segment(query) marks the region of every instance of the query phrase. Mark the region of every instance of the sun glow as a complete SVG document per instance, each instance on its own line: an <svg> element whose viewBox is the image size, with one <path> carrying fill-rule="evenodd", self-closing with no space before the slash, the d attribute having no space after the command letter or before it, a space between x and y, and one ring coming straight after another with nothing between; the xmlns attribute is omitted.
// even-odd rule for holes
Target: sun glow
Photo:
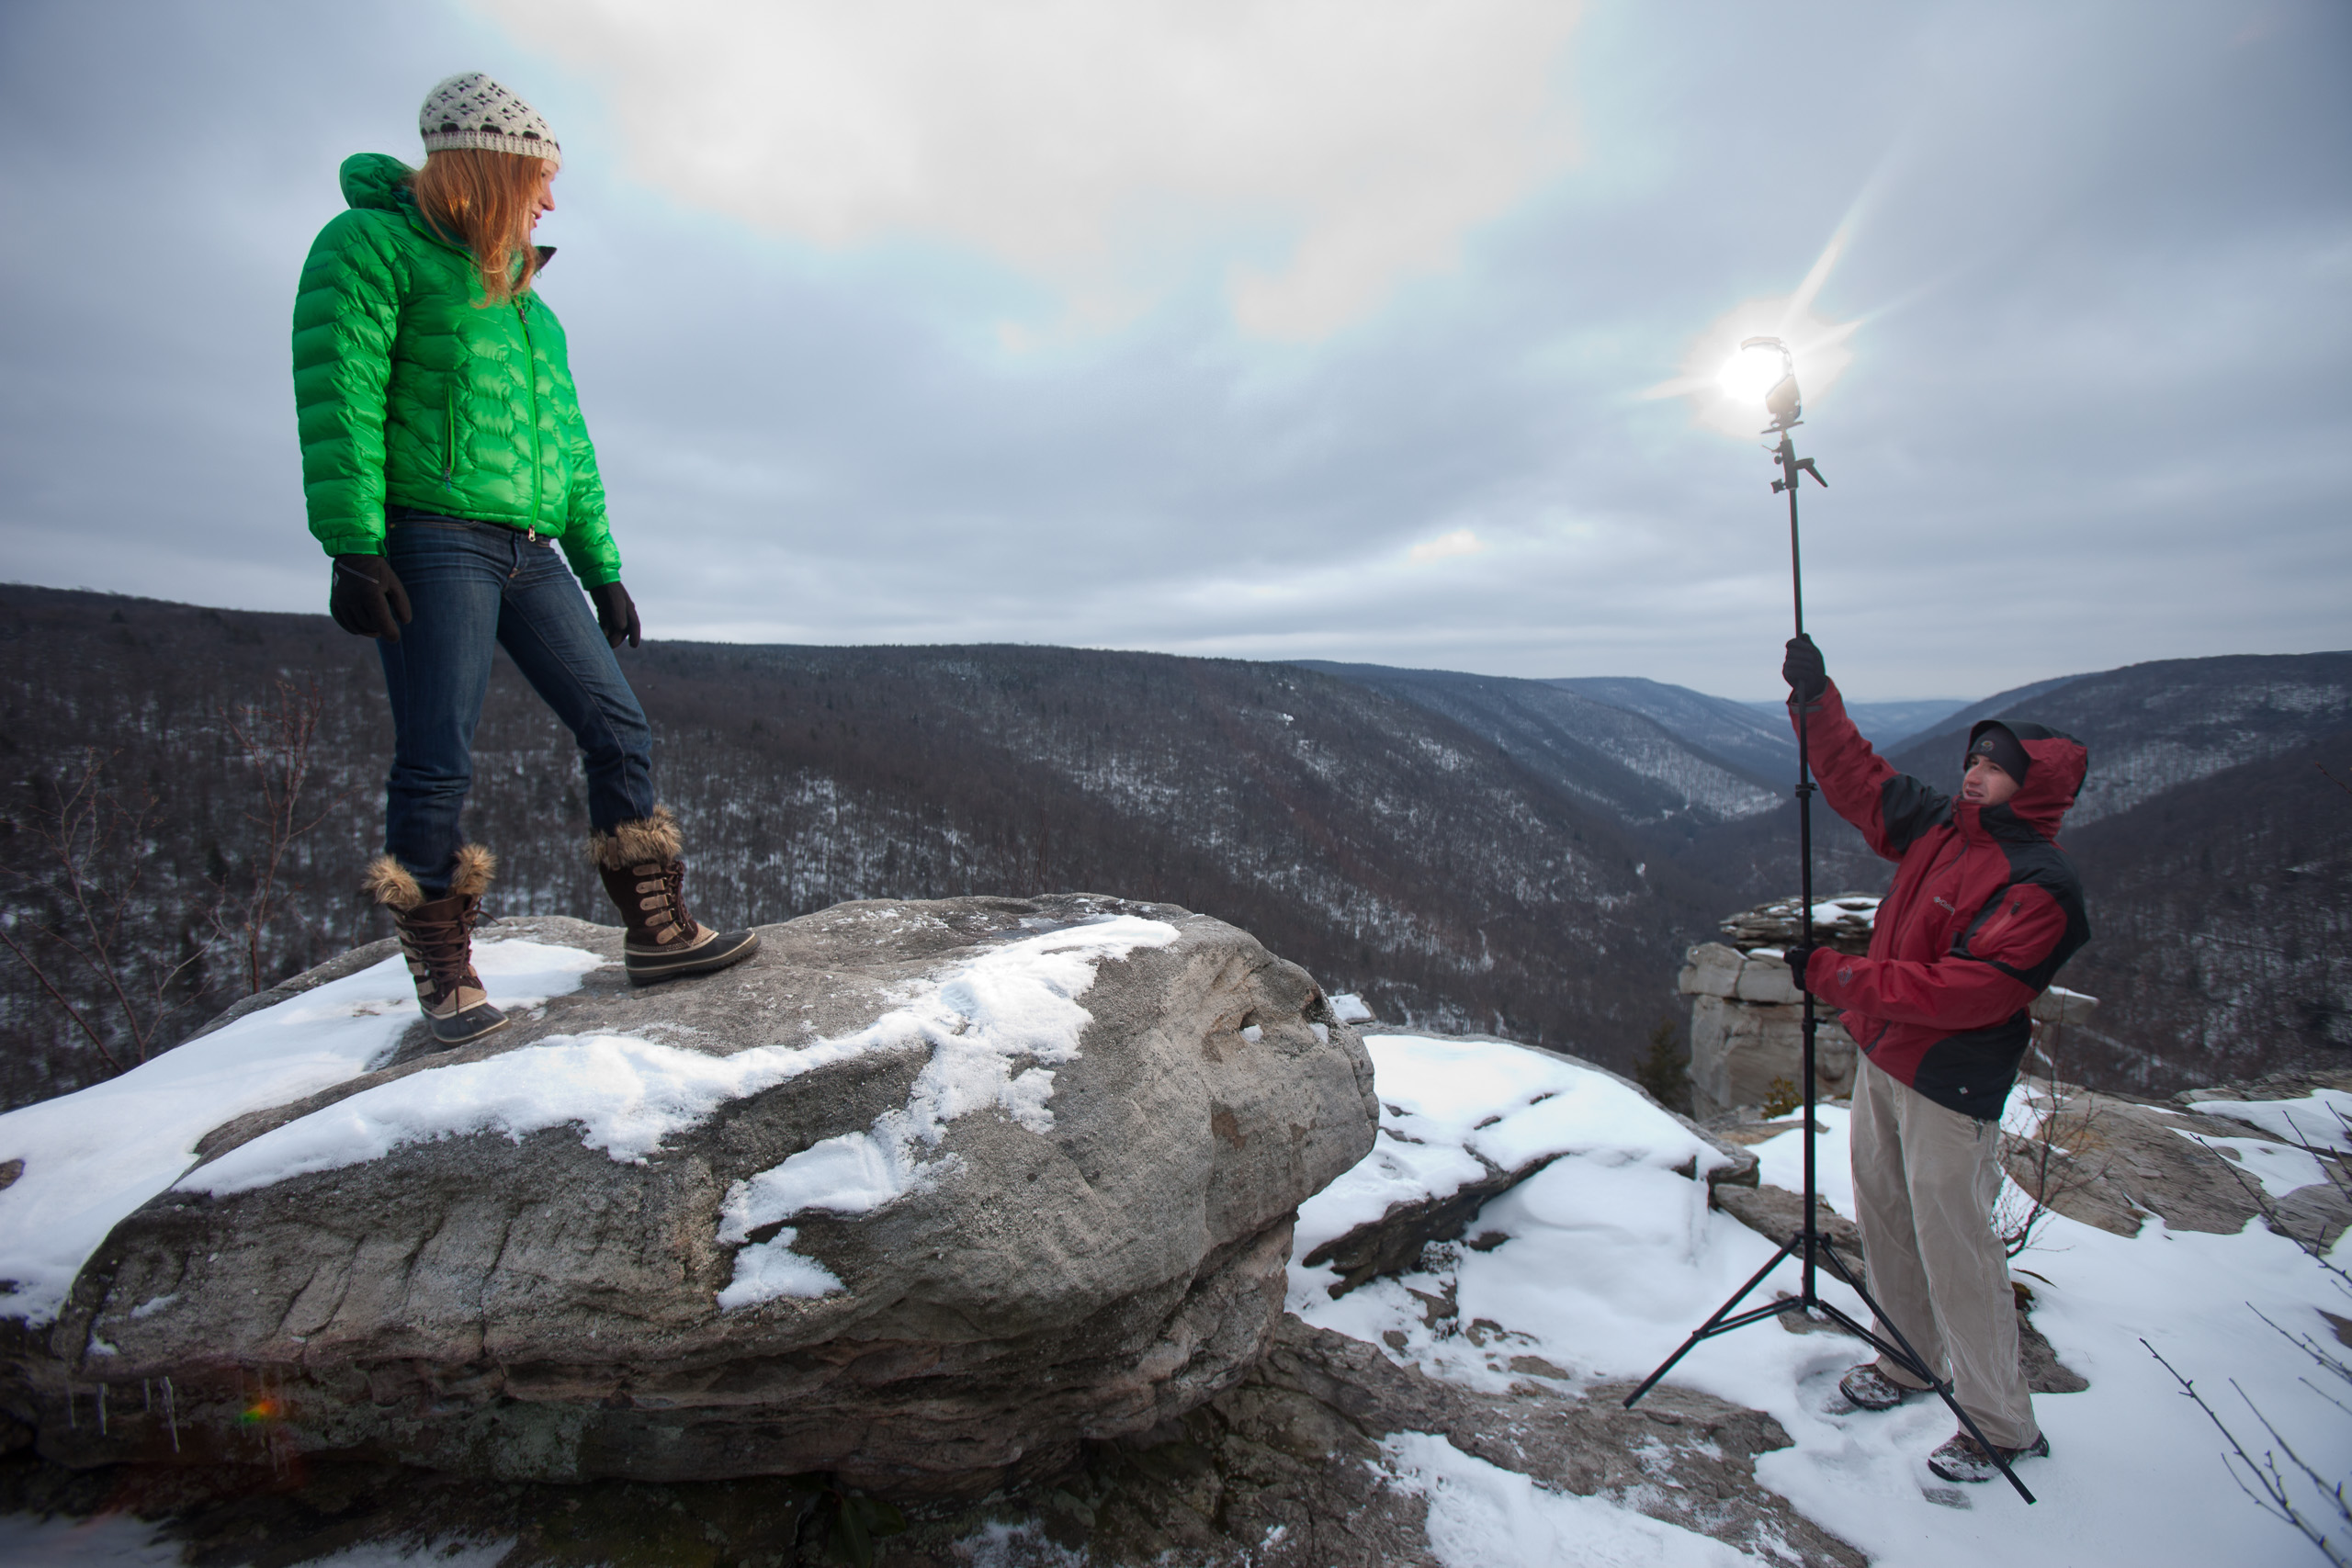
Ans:
<svg viewBox="0 0 2352 1568"><path fill-rule="evenodd" d="M1744 344L1725 362L1716 379L1724 393L1744 403L1761 405L1764 396L1784 375L1783 353L1778 343L1752 342Z"/></svg>
<svg viewBox="0 0 2352 1568"><path fill-rule="evenodd" d="M1695 423L1743 438L1758 434L1768 421L1763 397L1780 379L1784 368L1779 351L1760 344L1743 348L1749 338L1775 338L1784 344L1808 404L1815 402L1834 385L1853 357L1848 342L1861 321L1835 322L1819 316L1812 307L1847 243L1848 231L1841 228L1792 295L1748 300L1724 314L1689 343L1678 376L1643 390L1644 399L1687 398Z"/></svg>

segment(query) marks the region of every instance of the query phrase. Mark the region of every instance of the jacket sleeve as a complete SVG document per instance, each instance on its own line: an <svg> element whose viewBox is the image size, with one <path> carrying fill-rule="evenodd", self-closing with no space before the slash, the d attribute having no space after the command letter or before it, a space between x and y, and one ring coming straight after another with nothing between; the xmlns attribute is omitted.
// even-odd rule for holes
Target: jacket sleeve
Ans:
<svg viewBox="0 0 2352 1568"><path fill-rule="evenodd" d="M337 216L322 231L304 263L293 314L292 365L304 489L310 529L329 554L379 554L384 533L386 392L400 313L394 259L364 214L353 210Z"/></svg>
<svg viewBox="0 0 2352 1568"><path fill-rule="evenodd" d="M2011 1017L2032 1001L2040 989L2019 976L2041 966L2066 933L2067 917L2058 901L2041 887L2029 884L2009 886L1997 896L2002 906L1976 923L1962 952L1931 961L1880 959L1851 956L1827 949L1816 950L1805 971L1805 988L1828 1004L1891 1022L1926 1025L1956 1032L1992 1026Z"/></svg>
<svg viewBox="0 0 2352 1568"><path fill-rule="evenodd" d="M1832 681L1820 697L1806 705L1790 704L1792 728L1802 726L1812 771L1832 809L1861 832L1875 853L1896 862L1921 833L1948 816L1951 798L1913 776L1898 773L1875 752L1847 715L1839 691Z"/></svg>
<svg viewBox="0 0 2352 1568"><path fill-rule="evenodd" d="M561 429L571 473L564 530L560 540L571 568L583 587L592 588L620 580L621 561L609 532L605 493L594 449L577 403L576 390L562 402Z"/></svg>

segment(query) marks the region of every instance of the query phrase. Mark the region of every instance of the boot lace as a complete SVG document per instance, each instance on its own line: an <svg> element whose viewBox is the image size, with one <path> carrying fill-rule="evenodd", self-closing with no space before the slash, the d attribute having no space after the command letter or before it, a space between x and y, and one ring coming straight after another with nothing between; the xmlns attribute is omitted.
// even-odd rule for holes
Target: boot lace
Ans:
<svg viewBox="0 0 2352 1568"><path fill-rule="evenodd" d="M683 897L683 882L684 868L682 861L673 859L662 866L662 873L665 902L673 921L675 941L691 943L698 934L698 926L685 908Z"/></svg>
<svg viewBox="0 0 2352 1568"><path fill-rule="evenodd" d="M479 902L469 899L453 918L401 921L401 934L412 959L423 968L438 998L457 990L470 976L470 932L480 920Z"/></svg>

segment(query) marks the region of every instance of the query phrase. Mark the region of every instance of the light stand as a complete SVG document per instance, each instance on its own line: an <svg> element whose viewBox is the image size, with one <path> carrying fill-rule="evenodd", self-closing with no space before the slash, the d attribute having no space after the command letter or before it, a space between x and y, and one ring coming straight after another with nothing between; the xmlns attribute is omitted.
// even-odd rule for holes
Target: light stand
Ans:
<svg viewBox="0 0 2352 1568"><path fill-rule="evenodd" d="M1772 1258L1702 1324L1622 1403L1629 1409L1702 1340L1796 1310L1833 1323L1878 1350L1888 1361L1936 1393L2028 1505L2037 1500L1957 1401L1950 1379L1938 1379L1818 1232L1815 1213L1817 1201L1815 1046L1817 1026L1814 997L1801 987L1804 1189L1801 1224ZM1790 431L1803 421L1792 355L1776 338L1750 338L1741 344L1743 357L1777 354L1779 376L1763 398L1774 422L1764 433L1780 436L1774 455L1781 475L1770 487L1787 498L1795 635L1804 637L1798 490L1801 473L1826 487L1812 458L1796 457ZM1809 942L1814 931L1810 803L1816 787L1811 776L1807 726L1797 725L1799 775L1794 793L1799 807L1801 873L1800 946ZM1797 1297L1736 1311L1779 1263L1792 1256L1801 1261L1801 1289ZM1823 1265L1857 1293L1893 1343L1820 1296L1816 1269Z"/></svg>

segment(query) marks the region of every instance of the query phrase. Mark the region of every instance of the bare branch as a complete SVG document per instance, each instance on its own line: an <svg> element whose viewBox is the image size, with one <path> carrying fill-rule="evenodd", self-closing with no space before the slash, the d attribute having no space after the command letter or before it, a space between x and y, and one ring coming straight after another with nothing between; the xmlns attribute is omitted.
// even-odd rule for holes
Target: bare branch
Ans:
<svg viewBox="0 0 2352 1568"><path fill-rule="evenodd" d="M2326 1536L2326 1530L2320 1530L2296 1511L2296 1502L2286 1495L2286 1486L2274 1464L2267 1470L2251 1454L2213 1408L2197 1390L2197 1384L2180 1375L2180 1368L2164 1359L2164 1354L2143 1337L2140 1342L2180 1386L2180 1391L2202 1412L2225 1442L2230 1444L2230 1452L2222 1456L2222 1466L2256 1506L2270 1517L2292 1525L2337 1568L2352 1568L2352 1559L2347 1559ZM2264 1491L2258 1495L2236 1471L2241 1463ZM2239 1389L2239 1400L2247 1395L2244 1389Z"/></svg>
<svg viewBox="0 0 2352 1568"><path fill-rule="evenodd" d="M2240 1169L2239 1162L2226 1158L2203 1136L2191 1134L2192 1139L2210 1153L2232 1174L2271 1231L2290 1240L2328 1272L2335 1276L2341 1288L2352 1292L2352 1272L2334 1261L2324 1242L2324 1226L2309 1236L2300 1235L2287 1224L2283 1213L2259 1181L2252 1180ZM2319 1159L2324 1171L2331 1168L2331 1156L2304 1144L2297 1145Z"/></svg>
<svg viewBox="0 0 2352 1568"><path fill-rule="evenodd" d="M2260 1510L2297 1529L2337 1568L2352 1568L2352 1560L2297 1510L2272 1455L2258 1462L2187 1378L2143 1337L2141 1343L2179 1384L2182 1391L2211 1422L2230 1448L2223 1457L2226 1470ZM2330 1488L2318 1483L2341 1513L2345 1506L2342 1485ZM2261 1488L2259 1495L2238 1472L2241 1464ZM2308 1474L2310 1469L2288 1448L2289 1457ZM2276 1431L2256 1408L2256 1415L2278 1440Z"/></svg>
<svg viewBox="0 0 2352 1568"><path fill-rule="evenodd" d="M260 807L244 811L244 819L259 830L259 845L251 863L251 886L246 889L233 930L243 950L248 994L260 992L266 985L265 949L268 927L283 903L282 877L294 843L323 821L350 792L334 796L305 819L301 803L312 768L316 736L326 704L315 680L304 690L280 679L271 705L219 710L220 721L253 773ZM225 879L214 884L224 905L231 896ZM232 933L231 922L215 921L224 936Z"/></svg>
<svg viewBox="0 0 2352 1568"><path fill-rule="evenodd" d="M173 988L207 951L202 945L175 962L138 951L140 881L155 848L147 840L161 803L151 790L134 809L106 784L103 773L113 758L88 748L83 753L77 773L52 785L53 805L37 807L27 827L51 868L40 875L17 864L0 867L10 878L61 912L55 921L26 920L35 944L8 937L7 946L33 976L41 993L94 1047L110 1072L119 1072L148 1059L170 1017L184 1004L172 998ZM35 953L36 943L52 946L87 974L88 987L70 987L65 974ZM78 1002L68 991L84 991Z"/></svg>
<svg viewBox="0 0 2352 1568"><path fill-rule="evenodd" d="M108 1049L105 1042L80 1010L76 1008L32 955L4 928L0 928L0 939L24 965L54 1005L61 1009L87 1039L111 1070L119 1074L123 1069Z"/></svg>
<svg viewBox="0 0 2352 1568"><path fill-rule="evenodd" d="M2231 1384L2286 1457L2331 1504L2343 1523L2352 1526L2352 1503L2347 1503L2343 1481L2331 1484L2321 1477L2277 1429L2273 1423L2233 1379ZM2272 1477L2284 1486L2272 1456L2267 1452L2265 1457ZM2339 1563L2345 1561L2324 1540L2320 1543Z"/></svg>
<svg viewBox="0 0 2352 1568"><path fill-rule="evenodd" d="M2249 1309L2283 1338L2303 1350L2323 1367L2347 1382L2352 1382L2352 1365L2331 1354L2309 1336L2293 1334L2276 1323L2249 1303Z"/></svg>

